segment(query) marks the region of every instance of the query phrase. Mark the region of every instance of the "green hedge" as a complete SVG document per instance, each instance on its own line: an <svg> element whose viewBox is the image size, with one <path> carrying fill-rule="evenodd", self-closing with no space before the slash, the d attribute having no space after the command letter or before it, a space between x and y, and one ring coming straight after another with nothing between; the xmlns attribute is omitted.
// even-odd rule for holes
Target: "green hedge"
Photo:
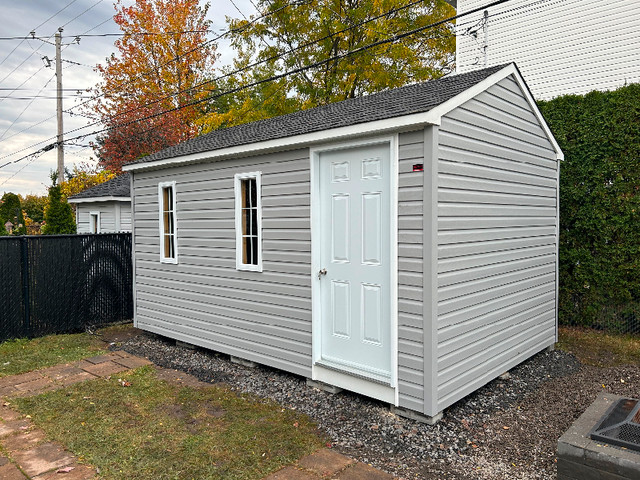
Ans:
<svg viewBox="0 0 640 480"><path fill-rule="evenodd" d="M611 92L592 92L584 96L569 95L538 104L565 155L561 168L560 191L560 280L559 313L561 323L611 328L622 331L634 331L640 322L640 275L640 84L633 84Z"/></svg>

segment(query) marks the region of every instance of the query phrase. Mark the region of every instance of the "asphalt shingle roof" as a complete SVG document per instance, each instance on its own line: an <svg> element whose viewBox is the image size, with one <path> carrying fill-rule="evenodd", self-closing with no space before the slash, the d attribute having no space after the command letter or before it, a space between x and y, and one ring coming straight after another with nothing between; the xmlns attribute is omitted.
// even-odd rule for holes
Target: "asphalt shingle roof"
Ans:
<svg viewBox="0 0 640 480"><path fill-rule="evenodd" d="M150 162L269 140L316 132L324 130L408 115L428 111L450 99L502 69L505 64L484 69L406 86L285 115L214 131L133 161L130 165Z"/></svg>
<svg viewBox="0 0 640 480"><path fill-rule="evenodd" d="M70 197L70 199L94 198L107 197L130 197L130 173L124 173L104 183L96 185Z"/></svg>

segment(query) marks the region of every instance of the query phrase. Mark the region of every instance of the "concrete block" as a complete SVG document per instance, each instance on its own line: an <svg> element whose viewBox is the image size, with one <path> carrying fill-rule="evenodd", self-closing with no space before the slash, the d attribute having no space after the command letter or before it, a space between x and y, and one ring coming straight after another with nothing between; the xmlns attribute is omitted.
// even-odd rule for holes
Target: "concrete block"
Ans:
<svg viewBox="0 0 640 480"><path fill-rule="evenodd" d="M317 381L307 378L306 381L307 386L314 388L333 394L337 394L343 391L343 389L339 387L327 384L323 382Z"/></svg>
<svg viewBox="0 0 640 480"><path fill-rule="evenodd" d="M433 416L429 416L412 410L394 406L390 406L391 412L399 416L430 425L434 425L443 418L443 414L444 413L440 412Z"/></svg>
<svg viewBox="0 0 640 480"><path fill-rule="evenodd" d="M230 356L230 359L232 363L238 364L249 368L253 368L257 367L258 364L252 361L238 357L234 356Z"/></svg>

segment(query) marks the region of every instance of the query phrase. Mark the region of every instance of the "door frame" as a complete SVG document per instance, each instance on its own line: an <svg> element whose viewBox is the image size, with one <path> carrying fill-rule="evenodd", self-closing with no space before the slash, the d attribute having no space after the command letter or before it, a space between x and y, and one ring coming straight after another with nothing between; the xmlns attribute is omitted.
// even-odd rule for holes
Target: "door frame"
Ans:
<svg viewBox="0 0 640 480"><path fill-rule="evenodd" d="M310 199L311 231L311 269L312 317L312 379L352 391L393 404L398 405L398 268L398 134L322 145L310 148L310 171L311 193ZM316 274L322 268L320 264L321 248L319 201L320 186L319 165L321 153L363 146L377 145L386 143L389 148L390 177L389 181L390 187L389 195L390 207L390 282L390 337L391 372L390 385L381 384L374 379L362 378L349 373L330 369L317 364L320 359L322 333L320 283Z"/></svg>

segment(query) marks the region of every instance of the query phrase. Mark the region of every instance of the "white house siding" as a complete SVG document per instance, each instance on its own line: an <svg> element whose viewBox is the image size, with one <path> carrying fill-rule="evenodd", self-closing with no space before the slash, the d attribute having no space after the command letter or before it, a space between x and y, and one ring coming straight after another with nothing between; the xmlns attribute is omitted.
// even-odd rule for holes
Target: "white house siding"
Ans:
<svg viewBox="0 0 640 480"><path fill-rule="evenodd" d="M120 202L121 213L120 224L120 231L125 232L131 232L131 202Z"/></svg>
<svg viewBox="0 0 640 480"><path fill-rule="evenodd" d="M557 167L556 154L512 77L507 78L444 116L439 131L438 163L437 368L437 406L440 411L555 341L556 243L556 189Z"/></svg>
<svg viewBox="0 0 640 480"><path fill-rule="evenodd" d="M97 202L77 203L76 217L77 227L77 233L90 233L90 212L100 212L100 233L109 233L116 232L115 225L115 216L116 202L112 201L106 201L104 202ZM128 203L126 202L117 202L120 203ZM125 231L123 228L121 231Z"/></svg>
<svg viewBox="0 0 640 480"><path fill-rule="evenodd" d="M488 66L497 65L515 61L520 69L535 98L547 99L566 94L583 94L593 90L612 90L629 83L640 82L640 64L638 54L640 50L640 3L636 0L512 0L489 9L488 34ZM482 68L484 64L481 48L484 40L484 32L480 28L476 38L463 33L481 19L483 14L479 12L459 20L458 27L456 65L459 73ZM458 14L486 5L486 0L458 0Z"/></svg>

